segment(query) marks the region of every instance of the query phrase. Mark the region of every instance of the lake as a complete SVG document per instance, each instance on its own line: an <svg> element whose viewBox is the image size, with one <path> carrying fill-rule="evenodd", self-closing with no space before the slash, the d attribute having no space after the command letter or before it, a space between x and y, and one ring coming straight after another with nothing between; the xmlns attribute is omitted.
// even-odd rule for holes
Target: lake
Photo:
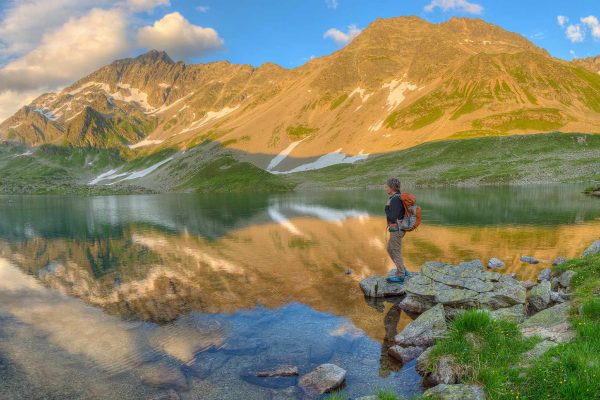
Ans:
<svg viewBox="0 0 600 400"><path fill-rule="evenodd" d="M388 388L408 397L422 392L421 383L413 362L402 365L387 356L389 340L412 320L390 301L365 301L357 282L373 274L385 274L392 266L385 253L386 234L382 206L387 196L381 191L341 191L268 195L260 194L205 196L186 194L100 197L24 196L0 196L0 399L169 399L301 399L295 387L297 378L256 378L252 372L282 364L298 365L302 375L325 361L337 364L348 371L344 392L354 398ZM532 279L556 257L576 257L600 234L600 200L581 194L581 186L553 186L413 189L423 209L423 226L406 236L403 247L408 268L416 272L425 261L438 260L452 262L498 257L508 265L502 272L515 272L520 280ZM525 254L545 261L538 265L523 264L518 259Z"/></svg>

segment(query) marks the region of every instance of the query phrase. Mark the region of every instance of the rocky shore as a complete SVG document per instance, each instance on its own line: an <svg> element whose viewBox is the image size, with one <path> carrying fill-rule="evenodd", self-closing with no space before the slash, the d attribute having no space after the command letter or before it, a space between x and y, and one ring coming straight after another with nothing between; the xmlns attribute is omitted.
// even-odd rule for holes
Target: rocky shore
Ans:
<svg viewBox="0 0 600 400"><path fill-rule="evenodd" d="M481 386L463 384L451 357L439 357L432 361L429 356L436 342L447 334L449 323L461 313L475 309L489 314L492 319L510 321L518 324L519 329L524 337L536 337L540 340L521 362L529 363L560 343L570 342L575 336L575 331L569 321L571 306L571 282L577 272L570 270L554 275L549 267L541 271L536 282L517 280L514 275L506 275L490 269L498 264L494 261L486 267L479 259L454 265L441 262L428 262L423 265L420 272L411 273L404 284L388 283L384 277L372 276L359 283L365 297L378 297L388 299L414 318L394 339L394 345L389 348L389 354L403 363L416 359L416 369L423 377L423 385L431 388L425 391L424 396L442 400L485 399L485 392ZM600 254L600 239L584 250L583 257ZM554 267L568 261L560 257L553 262ZM522 259L534 265L538 261L525 255Z"/></svg>

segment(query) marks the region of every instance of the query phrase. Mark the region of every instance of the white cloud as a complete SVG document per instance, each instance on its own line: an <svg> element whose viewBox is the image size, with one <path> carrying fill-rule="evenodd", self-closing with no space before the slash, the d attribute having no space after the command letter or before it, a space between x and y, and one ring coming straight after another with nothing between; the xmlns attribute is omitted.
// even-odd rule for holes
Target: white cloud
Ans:
<svg viewBox="0 0 600 400"><path fill-rule="evenodd" d="M337 0L326 0L327 7L333 9L337 9L338 5L339 5L339 1Z"/></svg>
<svg viewBox="0 0 600 400"><path fill-rule="evenodd" d="M600 23L597 17L590 15L590 16L583 18L581 18L581 22L591 29L592 36L597 39L600 39Z"/></svg>
<svg viewBox="0 0 600 400"><path fill-rule="evenodd" d="M566 16L559 15L558 17L557 15L557 22L560 27L564 27L569 21L569 18Z"/></svg>
<svg viewBox="0 0 600 400"><path fill-rule="evenodd" d="M582 25L577 24L575 25L569 25L566 30L566 35L569 40L574 43L578 43L583 41L585 37L585 34L581 26Z"/></svg>
<svg viewBox="0 0 600 400"><path fill-rule="evenodd" d="M39 46L25 55L10 62L0 69L0 88L11 90L29 90L41 87L54 87L66 84L89 73L123 55L129 50L126 38L126 17L122 11L118 9L106 10L92 9L88 14L80 18L72 18L59 28L54 31L44 35Z"/></svg>
<svg viewBox="0 0 600 400"><path fill-rule="evenodd" d="M161 6L166 6L166 7L170 6L170 0L127 0L127 4L130 9L135 12L151 11L155 8Z"/></svg>
<svg viewBox="0 0 600 400"><path fill-rule="evenodd" d="M431 3L424 7L425 11L430 12L434 11L436 8L440 8L445 11L451 10L455 10L467 13L476 14L482 14L483 10L483 6L475 3L471 3L466 0L432 0Z"/></svg>
<svg viewBox="0 0 600 400"><path fill-rule="evenodd" d="M198 6L194 9L199 12L204 13L208 12L210 9L210 7L208 6Z"/></svg>
<svg viewBox="0 0 600 400"><path fill-rule="evenodd" d="M24 105L29 103L39 96L44 93L44 90L35 90L23 92L19 91L8 90L0 92L0 122L9 117L17 110Z"/></svg>
<svg viewBox="0 0 600 400"><path fill-rule="evenodd" d="M165 15L161 20L156 21L152 26L148 26L141 28L138 32L138 41L141 46L150 49L165 50L168 54L176 59L184 59L192 57L201 56L218 49L223 46L223 41L214 29L193 25L178 12Z"/></svg>
<svg viewBox="0 0 600 400"><path fill-rule="evenodd" d="M345 33L335 28L332 28L325 32L323 36L324 38L328 38L333 40L339 45L343 45L347 44L353 40L357 36L363 31L355 25L348 25L348 32Z"/></svg>

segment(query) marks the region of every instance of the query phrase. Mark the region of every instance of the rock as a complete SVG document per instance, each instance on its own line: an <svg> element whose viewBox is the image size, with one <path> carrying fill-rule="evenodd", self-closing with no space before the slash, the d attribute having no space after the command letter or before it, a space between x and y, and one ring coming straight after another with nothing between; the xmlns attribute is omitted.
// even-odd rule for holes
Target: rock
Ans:
<svg viewBox="0 0 600 400"><path fill-rule="evenodd" d="M524 353L522 357L522 361L519 366L523 368L528 367L531 362L540 357L553 347L557 346L558 344L554 342L548 340L544 340L544 341L537 343L534 348Z"/></svg>
<svg viewBox="0 0 600 400"><path fill-rule="evenodd" d="M421 355L424 350L422 347L412 346L405 348L397 345L389 348L387 353L394 358L403 362L403 363L407 363L415 359Z"/></svg>
<svg viewBox="0 0 600 400"><path fill-rule="evenodd" d="M571 306L570 302L565 302L539 312L523 322L519 326L524 336L529 337L539 335L542 339L552 341L556 343L560 343L569 341L575 337L575 332L573 331L569 322L569 315Z"/></svg>
<svg viewBox="0 0 600 400"><path fill-rule="evenodd" d="M454 362L453 358L449 356L441 356L433 366L433 371L428 377L428 381L434 384L451 384L458 383L460 378L456 373L457 369Z"/></svg>
<svg viewBox="0 0 600 400"><path fill-rule="evenodd" d="M299 381L299 386L303 389L305 393L311 396L318 396L330 391L340 386L344 382L346 375L346 371L335 364L322 364L312 371L301 377Z"/></svg>
<svg viewBox="0 0 600 400"><path fill-rule="evenodd" d="M551 278L552 270L549 268L544 268L538 275L538 280L539 282L544 281L549 281Z"/></svg>
<svg viewBox="0 0 600 400"><path fill-rule="evenodd" d="M404 287L407 281L412 278L406 278L405 284L395 283L391 283L387 282L386 278L376 275L365 279L361 281L359 285L363 292L365 296L370 297L380 297L401 296L405 294Z"/></svg>
<svg viewBox="0 0 600 400"><path fill-rule="evenodd" d="M298 376L298 367L290 365L282 365L275 368L266 370L257 371L255 374L258 377L265 377L286 376Z"/></svg>
<svg viewBox="0 0 600 400"><path fill-rule="evenodd" d="M416 363L416 370L420 375L425 376L429 374L430 372L430 364L429 357L433 348L431 347L427 349L417 358Z"/></svg>
<svg viewBox="0 0 600 400"><path fill-rule="evenodd" d="M443 336L447 330L447 326L443 305L439 304L421 315L405 327L404 330L395 337L395 342L404 347L416 346L419 347L428 347L434 344L435 340Z"/></svg>
<svg viewBox="0 0 600 400"><path fill-rule="evenodd" d="M550 282L551 282L551 289L555 291L558 290L559 286L560 286L559 279L558 277L553 277Z"/></svg>
<svg viewBox="0 0 600 400"><path fill-rule="evenodd" d="M365 396L361 397L355 399L357 400L377 400L380 398L377 396Z"/></svg>
<svg viewBox="0 0 600 400"><path fill-rule="evenodd" d="M536 264L540 263L540 261L534 257L528 256L521 256L520 259L521 262L531 264Z"/></svg>
<svg viewBox="0 0 600 400"><path fill-rule="evenodd" d="M504 267L505 265L506 264L497 258L490 258L488 262L488 268L493 269L499 269Z"/></svg>
<svg viewBox="0 0 600 400"><path fill-rule="evenodd" d="M399 303L399 307L403 310L408 313L420 314L428 310L434 306L434 303L426 300L420 297L413 296L409 294Z"/></svg>
<svg viewBox="0 0 600 400"><path fill-rule="evenodd" d="M404 310L426 308L439 303L452 308L487 308L496 309L525 303L526 291L516 279L493 272L482 270L480 266L473 263L464 263L457 266L438 262L430 262L423 265L421 274L410 278L404 286L407 296L405 303L400 305Z"/></svg>
<svg viewBox="0 0 600 400"><path fill-rule="evenodd" d="M521 285L527 290L529 290L536 286L536 283L529 280L523 282L521 282Z"/></svg>
<svg viewBox="0 0 600 400"><path fill-rule="evenodd" d="M562 303L566 301L568 301L567 300L562 293L553 291L550 294L550 298L551 302L556 303Z"/></svg>
<svg viewBox="0 0 600 400"><path fill-rule="evenodd" d="M484 391L480 386L459 384L450 385L446 384L440 384L424 392L423 397L439 400L484 400L486 399Z"/></svg>
<svg viewBox="0 0 600 400"><path fill-rule="evenodd" d="M161 393L148 399L149 400L180 400L181 398L178 393L174 390L173 389L169 389L169 390L163 393Z"/></svg>
<svg viewBox="0 0 600 400"><path fill-rule="evenodd" d="M463 262L458 265L460 267L464 267L477 269L484 270L484 266L481 260L476 259L478 260L467 261L469 262Z"/></svg>
<svg viewBox="0 0 600 400"><path fill-rule="evenodd" d="M568 261L570 261L569 260L563 257L558 257L556 258L555 258L552 264L554 266L558 266Z"/></svg>
<svg viewBox="0 0 600 400"><path fill-rule="evenodd" d="M526 317L525 309L523 305L519 304L512 307L498 309L491 312L490 314L493 319L500 320L505 320L517 323L520 323L524 321Z"/></svg>
<svg viewBox="0 0 600 400"><path fill-rule="evenodd" d="M150 386L159 388L179 390L188 390L188 383L186 377L178 367L156 363L145 364L138 368L136 371L144 384Z"/></svg>
<svg viewBox="0 0 600 400"><path fill-rule="evenodd" d="M517 274L515 273L510 273L505 275L511 277L509 278L515 279L517 278Z"/></svg>
<svg viewBox="0 0 600 400"><path fill-rule="evenodd" d="M529 309L533 312L538 312L548 307L550 304L551 283L546 280L541 282L532 289L529 294L528 301Z"/></svg>
<svg viewBox="0 0 600 400"><path fill-rule="evenodd" d="M559 284L564 288L570 288L572 279L576 274L576 272L571 270L566 271L560 275L559 280Z"/></svg>
<svg viewBox="0 0 600 400"><path fill-rule="evenodd" d="M600 240L596 240L583 252L582 256L587 256L600 254Z"/></svg>

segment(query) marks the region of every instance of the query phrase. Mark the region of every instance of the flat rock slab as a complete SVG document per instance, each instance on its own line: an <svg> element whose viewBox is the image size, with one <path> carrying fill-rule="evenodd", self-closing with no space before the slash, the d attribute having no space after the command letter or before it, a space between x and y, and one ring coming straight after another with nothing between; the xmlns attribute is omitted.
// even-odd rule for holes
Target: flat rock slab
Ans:
<svg viewBox="0 0 600 400"><path fill-rule="evenodd" d="M547 308L550 304L551 298L551 282L547 280L543 280L539 284L532 288L529 294L528 301L529 309L534 312L538 312L542 310Z"/></svg>
<svg viewBox="0 0 600 400"><path fill-rule="evenodd" d="M511 307L498 309L491 312L490 314L493 319L500 320L505 320L517 323L522 323L526 318L525 307L520 304Z"/></svg>
<svg viewBox="0 0 600 400"><path fill-rule="evenodd" d="M407 278L404 284L398 283L391 283L387 282L386 278L378 275L374 275L361 281L359 285L365 296L378 298L385 297L401 296L405 294L404 286L412 277Z"/></svg>
<svg viewBox="0 0 600 400"><path fill-rule="evenodd" d="M407 325L402 332L395 336L395 342L399 345L405 347L409 347L413 346L426 348L433 345L435 340L443 336L447 330L447 326L444 308L440 303L438 305L423 313L416 319Z"/></svg>
<svg viewBox="0 0 600 400"><path fill-rule="evenodd" d="M583 252L582 256L587 256L600 254L600 240L596 240Z"/></svg>
<svg viewBox="0 0 600 400"><path fill-rule="evenodd" d="M494 272L485 271L480 263L465 263L454 265L438 262L428 262L422 266L422 273L413 277L405 283L404 289L413 304L420 301L424 304L423 308L427 308L427 304L442 304L455 308L484 308L493 309L509 307L519 304L524 304L526 299L526 289L514 278Z"/></svg>
<svg viewBox="0 0 600 400"><path fill-rule="evenodd" d="M560 275L559 280L559 284L564 288L570 288L573 277L577 274L576 272L571 270L566 271Z"/></svg>
<svg viewBox="0 0 600 400"><path fill-rule="evenodd" d="M330 391L340 386L344 382L346 375L346 370L334 364L322 364L312 371L301 377L299 381L299 385L304 391L304 392L310 396L318 396Z"/></svg>
<svg viewBox="0 0 600 400"><path fill-rule="evenodd" d="M426 398L430 398L438 400L484 400L486 399L484 391L482 387L474 385L454 384L455 385L440 384L424 392L423 396Z"/></svg>
<svg viewBox="0 0 600 400"><path fill-rule="evenodd" d="M258 377L266 377L287 376L294 376L298 375L299 371L298 372L298 367L290 365L282 365L275 368L258 371L254 374Z"/></svg>
<svg viewBox="0 0 600 400"><path fill-rule="evenodd" d="M522 333L525 337L539 336L543 339L558 343L568 342L576 336L570 324L569 319L571 304L569 301L546 309L537 313L519 325Z"/></svg>
<svg viewBox="0 0 600 400"><path fill-rule="evenodd" d="M407 347L403 347L396 345L388 348L388 354L394 358L405 363L407 363L419 357L423 352L425 348L414 346Z"/></svg>

